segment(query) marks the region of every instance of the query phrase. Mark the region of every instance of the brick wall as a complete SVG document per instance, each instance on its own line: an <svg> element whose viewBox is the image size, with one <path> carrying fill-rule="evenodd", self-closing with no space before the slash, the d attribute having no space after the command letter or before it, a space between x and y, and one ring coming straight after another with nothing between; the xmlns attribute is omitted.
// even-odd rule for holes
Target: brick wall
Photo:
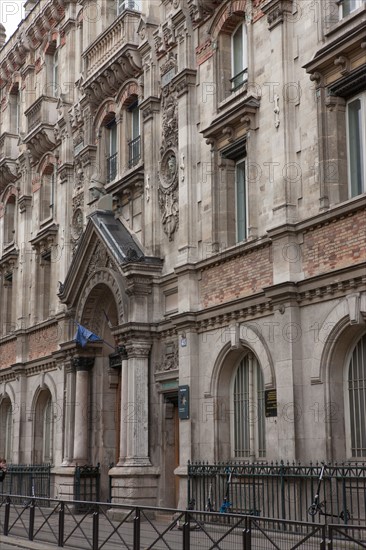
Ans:
<svg viewBox="0 0 366 550"><path fill-rule="evenodd" d="M54 351L58 350L58 343L60 339L59 328L57 323L52 325L35 331L30 334L28 338L28 360L38 359L39 358L50 355Z"/></svg>
<svg viewBox="0 0 366 550"><path fill-rule="evenodd" d="M304 234L304 240L302 250L303 269L305 278L328 272L334 270L361 263L366 261L366 211L362 210L341 219L337 219L325 225L313 229Z"/></svg>
<svg viewBox="0 0 366 550"><path fill-rule="evenodd" d="M12 364L16 363L16 339L9 341L5 342L0 345L0 369L8 367Z"/></svg>
<svg viewBox="0 0 366 550"><path fill-rule="evenodd" d="M201 284L201 305L205 308L261 292L263 287L272 285L272 265L271 261L270 248L265 247L225 261L221 263L208 268L202 271Z"/></svg>

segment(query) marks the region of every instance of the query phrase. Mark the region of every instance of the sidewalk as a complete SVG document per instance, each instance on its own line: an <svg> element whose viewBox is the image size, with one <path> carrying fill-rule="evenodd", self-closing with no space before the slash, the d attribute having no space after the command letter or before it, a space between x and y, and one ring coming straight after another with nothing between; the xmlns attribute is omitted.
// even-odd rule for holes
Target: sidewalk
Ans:
<svg viewBox="0 0 366 550"><path fill-rule="evenodd" d="M15 550L19 549L28 550L50 550L57 549L58 547L49 543L31 542L26 539L13 536L4 537L6 536L0 534L0 550Z"/></svg>

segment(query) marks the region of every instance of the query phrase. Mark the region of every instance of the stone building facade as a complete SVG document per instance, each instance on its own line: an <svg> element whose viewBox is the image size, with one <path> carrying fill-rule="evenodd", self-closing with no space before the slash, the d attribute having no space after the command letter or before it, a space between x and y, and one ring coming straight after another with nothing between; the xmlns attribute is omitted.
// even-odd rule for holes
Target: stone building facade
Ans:
<svg viewBox="0 0 366 550"><path fill-rule="evenodd" d="M110 476L113 501L186 506L187 461L334 460L364 460L366 455L366 263L366 40L366 4L364 0L51 0L27 0L25 19L7 43L0 29L0 453L13 463L52 463L52 494L72 499L75 465L101 463L102 499L107 498ZM82 346L74 341L77 322L104 340Z"/></svg>

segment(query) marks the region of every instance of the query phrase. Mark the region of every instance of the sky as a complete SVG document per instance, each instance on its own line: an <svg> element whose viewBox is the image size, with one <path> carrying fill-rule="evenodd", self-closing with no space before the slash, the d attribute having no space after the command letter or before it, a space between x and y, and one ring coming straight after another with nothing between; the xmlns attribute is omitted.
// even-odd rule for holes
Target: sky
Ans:
<svg viewBox="0 0 366 550"><path fill-rule="evenodd" d="M25 0L0 0L0 22L5 26L6 32L6 39L8 40L15 31L19 23L24 15L24 6Z"/></svg>

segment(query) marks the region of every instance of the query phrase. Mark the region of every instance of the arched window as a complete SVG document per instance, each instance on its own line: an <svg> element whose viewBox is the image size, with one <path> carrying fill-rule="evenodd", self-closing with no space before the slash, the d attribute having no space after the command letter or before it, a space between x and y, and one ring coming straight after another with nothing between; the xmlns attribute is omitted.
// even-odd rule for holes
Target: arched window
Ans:
<svg viewBox="0 0 366 550"><path fill-rule="evenodd" d="M231 433L232 431L232 453L235 458L264 458L266 453L265 431L264 388L263 374L257 360L252 353L248 353L240 362L238 367L234 373L232 384L232 408L233 412Z"/></svg>
<svg viewBox="0 0 366 550"><path fill-rule="evenodd" d="M34 442L34 463L52 463L53 457L54 424L53 413L52 398L49 390L42 390L38 398L35 411Z"/></svg>
<svg viewBox="0 0 366 550"><path fill-rule="evenodd" d="M7 462L12 462L12 448L13 426L13 417L11 401L8 397L5 397L1 403L0 412L0 455L5 457Z"/></svg>
<svg viewBox="0 0 366 550"><path fill-rule="evenodd" d="M358 342L353 351L346 371L347 375L346 380L346 404L348 401L348 414L346 417L346 434L348 434L348 444L349 450L348 454L353 458L362 458L366 457L366 333Z"/></svg>

